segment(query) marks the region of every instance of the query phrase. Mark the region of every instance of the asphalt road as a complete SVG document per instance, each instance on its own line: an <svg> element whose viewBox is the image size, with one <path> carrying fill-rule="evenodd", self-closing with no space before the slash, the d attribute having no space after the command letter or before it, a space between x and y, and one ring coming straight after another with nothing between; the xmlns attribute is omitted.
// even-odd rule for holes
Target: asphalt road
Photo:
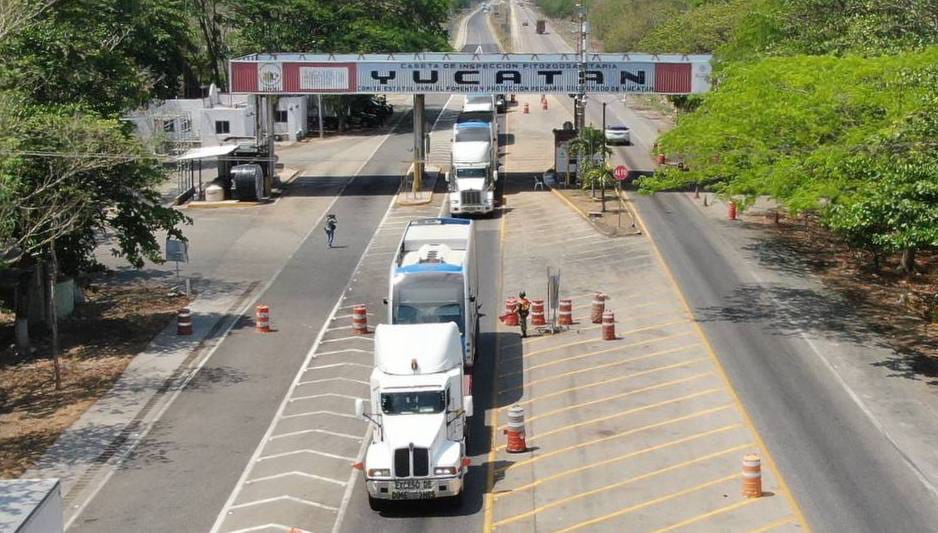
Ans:
<svg viewBox="0 0 938 533"><path fill-rule="evenodd" d="M494 379L493 357L497 335L495 326L502 299L500 287L501 273L500 261L501 253L501 218L497 215L488 219L476 219L478 264L483 317L480 321L480 355L474 367L473 378L473 392L475 413L470 426L469 452L472 456L472 464L466 478L462 505L455 509L448 509L434 502L406 502L393 512L379 514L370 510L361 478L355 488L340 530L351 533L371 531L411 533L427 531L476 532L481 531L486 477L486 462L490 444L491 429L485 424L485 413L491 408L492 386ZM496 52L498 48L489 30L483 12L479 11L468 20L465 50L474 52L480 44L485 52Z"/></svg>
<svg viewBox="0 0 938 533"><path fill-rule="evenodd" d="M360 257L383 216L399 183L401 162L408 157L413 143L409 117L405 117L398 129L380 147L328 209L340 220L336 249L326 250L320 228L322 211L307 213L310 233L258 301L271 306L271 323L277 332L267 335L255 335L250 317L243 317L182 393L73 523L72 531L147 531L208 532L262 436L312 343L347 284ZM324 180L321 187L316 180L301 178L282 201L290 202L289 196L335 194L333 180ZM432 122L444 99L428 98L428 116Z"/></svg>

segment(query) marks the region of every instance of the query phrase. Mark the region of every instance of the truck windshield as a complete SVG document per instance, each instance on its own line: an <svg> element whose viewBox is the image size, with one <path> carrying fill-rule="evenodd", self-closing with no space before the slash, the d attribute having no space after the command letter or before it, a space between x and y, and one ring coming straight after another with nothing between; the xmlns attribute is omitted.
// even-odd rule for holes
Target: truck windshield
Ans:
<svg viewBox="0 0 938 533"><path fill-rule="evenodd" d="M457 172L457 178L483 178L487 177L487 168L458 168L456 172Z"/></svg>
<svg viewBox="0 0 938 533"><path fill-rule="evenodd" d="M485 127L462 127L456 129L455 138L455 142L489 142L491 136L489 128Z"/></svg>
<svg viewBox="0 0 938 533"><path fill-rule="evenodd" d="M441 390L435 391L413 391L394 393L382 393L380 399L382 412L387 415L410 414L433 414L442 412L445 408L445 393Z"/></svg>
<svg viewBox="0 0 938 533"><path fill-rule="evenodd" d="M395 283L392 322L396 324L416 324L456 322L461 334L464 333L464 279L461 273L436 273L412 274L407 276Z"/></svg>

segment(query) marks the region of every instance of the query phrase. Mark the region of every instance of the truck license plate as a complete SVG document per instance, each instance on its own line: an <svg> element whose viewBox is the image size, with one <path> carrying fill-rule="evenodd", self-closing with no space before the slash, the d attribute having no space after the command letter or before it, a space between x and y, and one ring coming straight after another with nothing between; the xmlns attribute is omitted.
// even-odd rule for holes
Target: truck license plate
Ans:
<svg viewBox="0 0 938 533"><path fill-rule="evenodd" d="M410 491L417 490L432 490L432 480L406 479L404 480L394 480L394 489L399 490L406 490Z"/></svg>
<svg viewBox="0 0 938 533"><path fill-rule="evenodd" d="M408 500L433 499L433 490L416 490L414 491L391 491L391 500Z"/></svg>

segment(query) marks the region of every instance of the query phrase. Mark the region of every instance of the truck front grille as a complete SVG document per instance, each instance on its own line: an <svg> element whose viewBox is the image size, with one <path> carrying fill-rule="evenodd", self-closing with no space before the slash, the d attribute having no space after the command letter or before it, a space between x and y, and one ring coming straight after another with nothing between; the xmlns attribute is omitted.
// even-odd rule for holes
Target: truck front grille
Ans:
<svg viewBox="0 0 938 533"><path fill-rule="evenodd" d="M412 458L409 448L400 448L395 450L394 455L394 463L395 477L412 477L410 476L422 477L429 476L429 451L425 448L414 448Z"/></svg>
<svg viewBox="0 0 938 533"><path fill-rule="evenodd" d="M468 190L466 191L461 191L461 202L465 205L482 205L482 191Z"/></svg>

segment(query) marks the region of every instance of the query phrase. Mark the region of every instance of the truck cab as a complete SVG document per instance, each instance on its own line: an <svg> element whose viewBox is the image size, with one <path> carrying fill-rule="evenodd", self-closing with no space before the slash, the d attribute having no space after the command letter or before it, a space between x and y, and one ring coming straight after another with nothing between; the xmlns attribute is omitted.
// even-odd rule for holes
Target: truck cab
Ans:
<svg viewBox="0 0 938 533"><path fill-rule="evenodd" d="M374 367L370 380L371 397L368 403L360 399L355 402L356 415L372 423L371 439L363 462L359 466L363 472L371 509L378 511L388 510L394 501L411 500L446 499L453 504L459 504L463 491L463 482L470 461L467 452L468 422L473 410L468 378L464 372L462 348L458 329L454 323L408 325L379 325L375 331Z"/></svg>

